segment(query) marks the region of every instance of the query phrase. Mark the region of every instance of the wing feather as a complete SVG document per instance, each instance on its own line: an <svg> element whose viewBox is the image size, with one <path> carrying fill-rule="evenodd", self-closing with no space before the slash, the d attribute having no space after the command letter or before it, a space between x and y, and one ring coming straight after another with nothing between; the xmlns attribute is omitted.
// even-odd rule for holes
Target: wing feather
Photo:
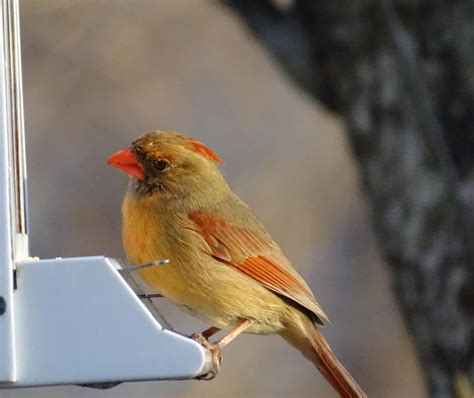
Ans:
<svg viewBox="0 0 474 398"><path fill-rule="evenodd" d="M189 218L196 224L198 232L202 235L210 250L210 254L216 259L239 271L260 283L270 290L293 301L309 311L317 323L329 322L327 317L315 299L311 291L300 275L289 265L283 266L272 253L281 250L269 238L267 234L231 225L202 211L189 213Z"/></svg>

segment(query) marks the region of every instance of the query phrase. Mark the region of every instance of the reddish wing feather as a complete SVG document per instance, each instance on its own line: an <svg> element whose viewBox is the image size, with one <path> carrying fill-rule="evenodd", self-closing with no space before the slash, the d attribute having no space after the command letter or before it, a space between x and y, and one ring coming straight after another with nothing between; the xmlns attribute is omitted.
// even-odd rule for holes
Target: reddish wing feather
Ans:
<svg viewBox="0 0 474 398"><path fill-rule="evenodd" d="M257 233L241 228L226 224L224 221L212 218L209 214L202 212L193 212L188 216L196 223L214 258L231 266L260 283L267 288L293 300L314 313L318 319L326 320L325 316L307 286L269 256L264 254L268 252L269 246L268 240Z"/></svg>

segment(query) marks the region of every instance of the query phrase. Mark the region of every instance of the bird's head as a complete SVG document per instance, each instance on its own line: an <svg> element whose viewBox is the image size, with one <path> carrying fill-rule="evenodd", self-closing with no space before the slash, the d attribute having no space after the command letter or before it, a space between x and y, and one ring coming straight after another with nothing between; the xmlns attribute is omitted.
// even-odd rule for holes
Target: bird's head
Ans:
<svg viewBox="0 0 474 398"><path fill-rule="evenodd" d="M107 159L108 164L121 170L133 178L129 190L134 194L143 196L158 195L163 199L178 199L190 196L197 198L201 195L212 190L217 190L229 189L217 166L222 160L216 153L200 142L192 138L173 132L155 131L140 136L128 147L114 154Z"/></svg>

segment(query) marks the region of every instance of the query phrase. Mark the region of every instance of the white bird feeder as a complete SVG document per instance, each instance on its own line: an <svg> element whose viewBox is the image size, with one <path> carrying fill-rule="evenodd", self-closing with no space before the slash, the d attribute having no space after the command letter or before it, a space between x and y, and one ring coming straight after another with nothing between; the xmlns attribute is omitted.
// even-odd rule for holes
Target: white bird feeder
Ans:
<svg viewBox="0 0 474 398"><path fill-rule="evenodd" d="M88 257L42 260L30 258L28 250L26 180L26 166L25 159L18 0L0 0L0 60L0 214L0 388L8 388L71 384L111 385L126 381L176 379L190 379L207 373L212 368L208 351L191 339L165 329L139 298L122 276L120 264L114 259L103 257Z"/></svg>

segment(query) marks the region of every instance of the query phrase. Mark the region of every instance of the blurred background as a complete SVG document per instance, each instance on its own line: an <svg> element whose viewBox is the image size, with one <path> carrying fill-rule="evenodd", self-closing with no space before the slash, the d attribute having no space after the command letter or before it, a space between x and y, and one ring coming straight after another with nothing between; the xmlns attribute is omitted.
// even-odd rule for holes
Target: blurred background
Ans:
<svg viewBox="0 0 474 398"><path fill-rule="evenodd" d="M120 232L120 207L127 181L124 175L104 165L104 158L131 142L139 133L159 129L175 130L195 137L212 147L225 161L223 170L232 187L254 210L303 275L334 324L323 330L338 356L371 397L420 397L424 395L420 375L410 343L392 295L390 278L379 256L368 220L368 211L358 184L357 170L349 153L341 122L294 88L229 11L213 1L197 0L66 0L20 0L30 208L31 254L40 257L103 255L124 258ZM0 398L38 397L331 397L335 395L310 362L276 336L266 337L245 335L225 349L221 374L211 382L197 381L129 383L104 392L78 387L54 387L0 392ZM207 327L162 299L159 304L165 316L177 330L189 334Z"/></svg>

